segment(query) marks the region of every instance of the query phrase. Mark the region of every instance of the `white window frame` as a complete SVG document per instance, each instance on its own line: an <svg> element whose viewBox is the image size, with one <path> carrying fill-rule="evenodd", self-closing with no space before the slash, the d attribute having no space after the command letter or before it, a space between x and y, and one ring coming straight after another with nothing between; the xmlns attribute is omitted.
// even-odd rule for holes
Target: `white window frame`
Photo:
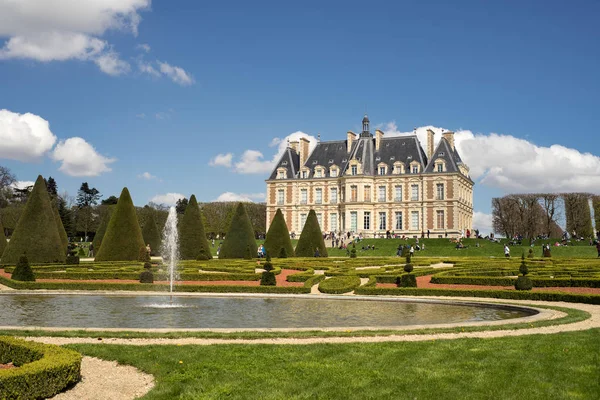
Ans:
<svg viewBox="0 0 600 400"><path fill-rule="evenodd" d="M308 202L308 189L304 188L303 188L301 189L300 190L300 204L307 204Z"/></svg>
<svg viewBox="0 0 600 400"><path fill-rule="evenodd" d="M398 230L402 230L403 228L403 214L401 211L397 211L396 213L395 211L395 229Z"/></svg>
<svg viewBox="0 0 600 400"><path fill-rule="evenodd" d="M371 213L367 211L366 210L363 214L363 229L365 230L369 230L370 228L371 217Z"/></svg>
<svg viewBox="0 0 600 400"><path fill-rule="evenodd" d="M402 201L403 190L402 185L396 185L395 188L395 201L398 202Z"/></svg>
<svg viewBox="0 0 600 400"><path fill-rule="evenodd" d="M277 196L277 205L284 205L285 203L285 190L283 189L278 189Z"/></svg>
<svg viewBox="0 0 600 400"><path fill-rule="evenodd" d="M316 188L315 191L315 204L322 204L323 200L323 193L322 188Z"/></svg>
<svg viewBox="0 0 600 400"><path fill-rule="evenodd" d="M385 202L386 200L386 186L379 186L378 189L378 201L381 202Z"/></svg>
<svg viewBox="0 0 600 400"><path fill-rule="evenodd" d="M386 230L387 228L387 213L385 212L380 212L378 213L379 217L379 230Z"/></svg>

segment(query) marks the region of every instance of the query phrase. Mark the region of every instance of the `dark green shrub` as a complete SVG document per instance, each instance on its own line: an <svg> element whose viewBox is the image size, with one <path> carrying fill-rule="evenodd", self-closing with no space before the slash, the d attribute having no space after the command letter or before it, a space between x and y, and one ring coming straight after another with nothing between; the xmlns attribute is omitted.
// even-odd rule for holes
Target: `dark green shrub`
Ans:
<svg viewBox="0 0 600 400"><path fill-rule="evenodd" d="M145 268L143 269L150 270L151 270L152 266L153 265L149 262L145 262L143 267Z"/></svg>
<svg viewBox="0 0 600 400"><path fill-rule="evenodd" d="M145 269L142 273L141 271L140 277L139 279L140 283L146 283L153 284L154 282L154 277L152 271L148 269Z"/></svg>
<svg viewBox="0 0 600 400"><path fill-rule="evenodd" d="M142 235L145 243L150 245L151 251L151 256L155 256L160 255L161 242L161 237L156 224L154 216L154 211L149 212L146 220L142 229Z"/></svg>
<svg viewBox="0 0 600 400"><path fill-rule="evenodd" d="M244 259L249 260L251 260L253 257L252 249L251 249L249 245L248 245L246 249L246 250L245 254Z"/></svg>
<svg viewBox="0 0 600 400"><path fill-rule="evenodd" d="M524 257L523 257L519 268L519 272L524 276L528 274L529 272L528 266L527 266L525 262Z"/></svg>
<svg viewBox="0 0 600 400"><path fill-rule="evenodd" d="M80 257L77 255L68 255L66 258L66 264L69 265L76 265L80 263Z"/></svg>
<svg viewBox="0 0 600 400"><path fill-rule="evenodd" d="M180 258L183 260L197 260L202 250L205 255L211 255L209 242L206 236L203 222L201 212L196 199L195 195L191 195L183 216L178 226L179 232L179 244Z"/></svg>
<svg viewBox="0 0 600 400"><path fill-rule="evenodd" d="M530 258L534 258L534 256L533 249L530 248L528 252L528 256L526 257Z"/></svg>
<svg viewBox="0 0 600 400"><path fill-rule="evenodd" d="M319 257L328 257L328 253L318 221L316 214L314 210L310 210L295 250L295 255L298 257L314 257L318 250Z"/></svg>
<svg viewBox="0 0 600 400"><path fill-rule="evenodd" d="M85 257L86 255L85 250L81 247L79 247L79 249L77 253L78 256L81 257Z"/></svg>
<svg viewBox="0 0 600 400"><path fill-rule="evenodd" d="M54 214L55 224L56 224L60 239L61 239L62 247L66 254L68 250L68 237L66 232L64 228L64 226L57 207L55 203L54 205L53 203L52 208Z"/></svg>
<svg viewBox="0 0 600 400"><path fill-rule="evenodd" d="M285 259L288 255L293 257L294 251L290 238L288 228L283 215L280 209L278 209L271 223L265 239L264 245L266 252L273 254L281 254L281 249L285 250L286 257L279 257Z"/></svg>
<svg viewBox="0 0 600 400"><path fill-rule="evenodd" d="M263 267L264 270L269 272L273 270L273 266L271 262L271 258L268 252L266 256L266 261Z"/></svg>
<svg viewBox="0 0 600 400"><path fill-rule="evenodd" d="M353 243L352 246L352 248L350 252L350 258L355 258L357 257L357 253L355 243Z"/></svg>
<svg viewBox="0 0 600 400"><path fill-rule="evenodd" d="M0 218L0 260L1 262L1 258L4 251L7 246L7 239L5 235L4 228Z"/></svg>
<svg viewBox="0 0 600 400"><path fill-rule="evenodd" d="M416 288L417 286L416 276L412 274L408 273L410 274L405 274L400 276L396 278L396 283L398 287L412 287Z"/></svg>
<svg viewBox="0 0 600 400"><path fill-rule="evenodd" d="M112 215L116 206L112 205L106 208L106 212L99 225L92 242L94 250L95 250L95 254L98 254L105 234Z"/></svg>
<svg viewBox="0 0 600 400"><path fill-rule="evenodd" d="M15 269L12 274L11 277L12 280L23 281L35 281L35 276L29 264L28 257L24 255L20 257Z"/></svg>
<svg viewBox="0 0 600 400"><path fill-rule="evenodd" d="M140 248L145 246L135 209L128 188L123 188L117 204L113 212L105 234L100 247L97 251L95 261L132 261L140 259Z"/></svg>
<svg viewBox="0 0 600 400"><path fill-rule="evenodd" d="M404 267L404 271L408 273L411 273L413 270L414 269L412 264L411 263L411 258L410 254L406 256L406 262Z"/></svg>
<svg viewBox="0 0 600 400"><path fill-rule="evenodd" d="M410 248L406 246L402 246L401 257L406 257L410 255L409 249Z"/></svg>
<svg viewBox="0 0 600 400"><path fill-rule="evenodd" d="M269 270L262 273L261 276L260 285L263 286L276 286L276 277L274 273Z"/></svg>
<svg viewBox="0 0 600 400"><path fill-rule="evenodd" d="M254 234L254 230L243 203L238 203L227 233L219 254L219 259L244 258L248 259L249 255L251 260L257 248Z"/></svg>
<svg viewBox="0 0 600 400"><path fill-rule="evenodd" d="M50 199L43 177L38 176L22 214L18 221L11 238L2 255L2 263L7 264L14 264L19 260L20 256L26 253L30 262L35 263L66 262L66 252L61 241Z"/></svg>
<svg viewBox="0 0 600 400"><path fill-rule="evenodd" d="M139 249L138 255L138 259L137 260L141 262L147 262L151 261L150 255L145 246L141 246Z"/></svg>
<svg viewBox="0 0 600 400"><path fill-rule="evenodd" d="M9 337L0 337L0 364L13 362L18 368L4 370L0 371L0 399L34 399L51 397L79 381L80 377L81 355L75 351L62 348L58 346L37 343Z"/></svg>
<svg viewBox="0 0 600 400"><path fill-rule="evenodd" d="M199 252L197 257L196 260L199 261L211 260L213 258L211 252L207 253L207 250L203 249L202 248Z"/></svg>
<svg viewBox="0 0 600 400"><path fill-rule="evenodd" d="M278 258L288 258L288 254L286 249L285 247L281 247L280 252L279 250Z"/></svg>
<svg viewBox="0 0 600 400"><path fill-rule="evenodd" d="M519 276L516 281L515 284L515 289L518 290L532 290L533 286L533 284L531 280L526 276Z"/></svg>

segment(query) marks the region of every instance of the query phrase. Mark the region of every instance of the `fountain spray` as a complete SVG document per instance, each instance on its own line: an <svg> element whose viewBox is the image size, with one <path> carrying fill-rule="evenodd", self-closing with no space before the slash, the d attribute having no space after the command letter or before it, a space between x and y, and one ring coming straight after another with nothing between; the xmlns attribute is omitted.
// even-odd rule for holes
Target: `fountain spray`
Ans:
<svg viewBox="0 0 600 400"><path fill-rule="evenodd" d="M168 266L170 286L170 302L173 303L173 287L176 276L176 272L177 262L179 258L179 243L177 223L177 215L175 207L170 207L167 220L163 231L162 252L163 261L168 261Z"/></svg>

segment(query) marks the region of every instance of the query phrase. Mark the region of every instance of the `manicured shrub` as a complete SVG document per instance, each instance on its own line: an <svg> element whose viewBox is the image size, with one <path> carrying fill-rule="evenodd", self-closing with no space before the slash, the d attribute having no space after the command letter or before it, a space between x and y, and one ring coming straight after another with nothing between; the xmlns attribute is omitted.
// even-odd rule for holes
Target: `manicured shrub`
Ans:
<svg viewBox="0 0 600 400"><path fill-rule="evenodd" d="M534 258L534 256L533 249L530 248L528 252L528 256L526 257L530 258Z"/></svg>
<svg viewBox="0 0 600 400"><path fill-rule="evenodd" d="M406 257L406 262L404 267L404 271L408 273L410 273L412 272L414 268L412 264L411 263L411 257L412 256L408 255Z"/></svg>
<svg viewBox="0 0 600 400"><path fill-rule="evenodd" d="M66 255L68 251L68 237L66 232L56 204L53 204L52 207L54 215L55 223L56 224L60 239L61 239L62 247L65 252Z"/></svg>
<svg viewBox="0 0 600 400"><path fill-rule="evenodd" d="M80 353L53 345L42 344L9 337L0 337L0 364L12 362L19 368L0 370L0 399L34 399L51 397L80 380L81 357Z"/></svg>
<svg viewBox="0 0 600 400"><path fill-rule="evenodd" d="M400 276L396 278L396 283L397 287L412 287L416 288L417 286L416 276L412 274L408 273L410 274L405 274Z"/></svg>
<svg viewBox="0 0 600 400"><path fill-rule="evenodd" d="M35 276L30 266L27 256L24 255L20 257L18 262L11 276L11 279L19 281L35 281Z"/></svg>
<svg viewBox="0 0 600 400"><path fill-rule="evenodd" d="M201 261L210 260L213 258L211 253L209 251L208 254L206 249L201 249L196 259L197 261Z"/></svg>
<svg viewBox="0 0 600 400"><path fill-rule="evenodd" d="M278 255L278 258L288 258L288 254L286 249L285 247L281 247L280 251Z"/></svg>
<svg viewBox="0 0 600 400"><path fill-rule="evenodd" d="M2 254L7 246L7 239L4 232L4 228L0 218L0 262Z"/></svg>
<svg viewBox="0 0 600 400"><path fill-rule="evenodd" d="M49 195L43 177L38 176L23 212L18 221L10 241L3 252L1 259L3 264L11 264L16 263L21 255L26 254L30 262L35 263L65 262L66 256L56 223Z"/></svg>
<svg viewBox="0 0 600 400"><path fill-rule="evenodd" d="M266 271L261 274L260 286L276 286L276 277L274 273L270 271Z"/></svg>
<svg viewBox="0 0 600 400"><path fill-rule="evenodd" d="M525 262L525 258L523 253L521 263L519 270L523 275L518 277L515 283L515 290L532 290L533 284L531 280L526 276L529 271L527 266Z"/></svg>
<svg viewBox="0 0 600 400"><path fill-rule="evenodd" d="M318 251L319 257L328 257L328 253L318 221L316 214L314 210L310 210L295 250L295 255L298 257L314 257Z"/></svg>
<svg viewBox="0 0 600 400"><path fill-rule="evenodd" d="M131 261L138 260L140 255L140 249L145 246L135 209L128 188L123 188L117 204L113 212L105 234L100 247L97 252L95 261Z"/></svg>
<svg viewBox="0 0 600 400"><path fill-rule="evenodd" d="M281 249L285 250L286 257L288 256L293 257L294 251L289 234L288 228L283 215L280 209L278 209L271 223L265 238L264 247L267 252L273 254L281 254ZM279 258L285 258L284 256Z"/></svg>
<svg viewBox="0 0 600 400"><path fill-rule="evenodd" d="M139 279L140 283L144 283L153 284L154 282L154 277L152 271L149 269L145 269L142 273L141 271L140 277Z"/></svg>
<svg viewBox="0 0 600 400"><path fill-rule="evenodd" d="M206 236L201 214L195 195L191 195L184 214L179 223L179 244L180 258L183 260L196 260L202 250L206 255L210 255L210 246Z"/></svg>
<svg viewBox="0 0 600 400"><path fill-rule="evenodd" d="M352 246L352 248L350 252L350 258L355 258L357 257L357 253L355 243L353 243Z"/></svg>
<svg viewBox="0 0 600 400"><path fill-rule="evenodd" d="M350 292L352 291L360 285L360 278L357 276L337 276L324 280L319 284L319 289L322 293L335 294L340 294Z"/></svg>
<svg viewBox="0 0 600 400"><path fill-rule="evenodd" d="M66 258L66 264L69 265L76 265L80 263L80 257L77 255L73 255L69 254Z"/></svg>
<svg viewBox="0 0 600 400"><path fill-rule="evenodd" d="M80 257L85 257L86 255L85 250L81 247L80 246L77 254Z"/></svg>
<svg viewBox="0 0 600 400"><path fill-rule="evenodd" d="M249 254L251 260L257 248L253 228L243 203L238 203L229 228L219 254L219 259L243 258L247 258Z"/></svg>
<svg viewBox="0 0 600 400"><path fill-rule="evenodd" d="M149 253L147 250L146 246L141 246L138 253L138 258L137 260L141 262L147 262L151 261L151 258Z"/></svg>
<svg viewBox="0 0 600 400"><path fill-rule="evenodd" d="M92 242L95 254L98 254L105 234L112 215L116 206L112 205L107 207L106 212L99 225Z"/></svg>
<svg viewBox="0 0 600 400"><path fill-rule="evenodd" d="M273 270L274 269L272 264L271 262L271 258L268 252L266 256L266 261L263 267L264 270L269 272Z"/></svg>
<svg viewBox="0 0 600 400"><path fill-rule="evenodd" d="M142 229L142 235L145 243L150 245L151 251L151 256L155 256L160 255L161 241L161 237L154 218L154 212L149 212L143 228Z"/></svg>

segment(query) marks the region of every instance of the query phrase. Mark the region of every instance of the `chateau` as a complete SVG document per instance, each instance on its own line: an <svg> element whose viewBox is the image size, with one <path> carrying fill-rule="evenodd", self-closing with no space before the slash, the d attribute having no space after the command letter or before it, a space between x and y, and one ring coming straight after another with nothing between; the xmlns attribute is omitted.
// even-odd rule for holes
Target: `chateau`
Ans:
<svg viewBox="0 0 600 400"><path fill-rule="evenodd" d="M279 207L282 211L290 231L300 235L310 209L315 209L322 232L362 233L364 237L385 236L386 232L414 237L430 230L430 237L457 237L472 228L473 210L473 182L469 176L469 168L462 161L454 145L454 132L444 131L438 145L434 150L434 131L427 130L427 154L423 149L416 135L385 138L382 130L376 130L374 137L369 130L369 118L365 115L362 122L362 133L347 132L346 140L324 142L319 141L313 151L309 153L309 140L304 138L290 143L267 181L267 228Z"/></svg>

